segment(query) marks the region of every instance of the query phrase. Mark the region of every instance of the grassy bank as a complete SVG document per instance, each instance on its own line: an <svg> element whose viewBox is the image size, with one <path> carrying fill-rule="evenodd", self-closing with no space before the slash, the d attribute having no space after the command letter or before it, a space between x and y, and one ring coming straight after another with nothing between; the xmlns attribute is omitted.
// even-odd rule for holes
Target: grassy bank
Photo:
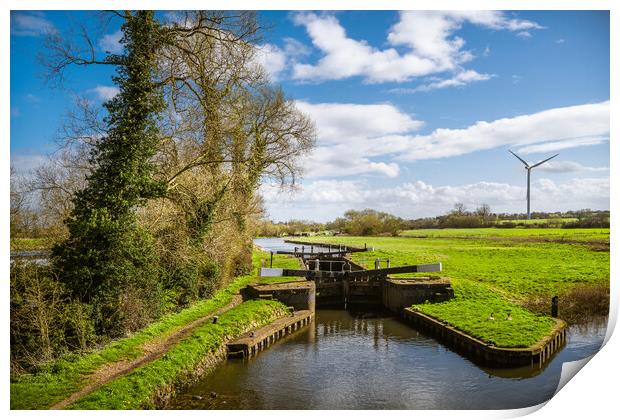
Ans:
<svg viewBox="0 0 620 420"><path fill-rule="evenodd" d="M446 229L405 231L402 237L337 237L303 238L304 241L375 247L375 251L351 255L355 261L369 267L373 267L375 258L390 258L392 266L442 262L445 275L451 278L456 298L446 303L417 305L418 309L482 340L495 342L499 346L514 347L529 346L545 336L554 324L548 316L540 316L524 307L531 301L543 301L547 313L551 296L560 294L560 317L563 309L570 307L569 300L577 288L603 290L609 286L610 270L610 253L592 245L594 243L609 243L609 229L491 229ZM510 311L512 320L504 320ZM493 312L495 320L487 320ZM402 277L410 277L415 275L409 274Z"/></svg>
<svg viewBox="0 0 620 420"><path fill-rule="evenodd" d="M549 316L537 315L516 304L504 299L487 287L464 280L455 279L452 283L455 290L455 298L449 301L440 303L414 305L414 308L430 316L448 323L480 340L487 342L493 342L496 346L512 348L525 347L533 345L548 333L553 327L555 323Z"/></svg>
<svg viewBox="0 0 620 420"><path fill-rule="evenodd" d="M52 248L53 240L46 238L10 238L10 250L13 251L39 250Z"/></svg>
<svg viewBox="0 0 620 420"><path fill-rule="evenodd" d="M74 409L125 409L156 408L156 398L159 391L174 388L175 383L184 384L191 378L203 373L213 367L218 358L213 356L218 353L226 340L233 338L255 327L263 326L288 313L284 304L274 301L248 301L224 313L220 316L217 324L205 323L194 331L191 336L183 340L161 358L136 370L129 374L107 384L68 407ZM203 363L206 358L212 362Z"/></svg>
<svg viewBox="0 0 620 420"><path fill-rule="evenodd" d="M26 374L11 378L11 409L29 409L46 408L66 398L83 387L89 376L104 365L124 360L134 360L143 354L143 346L152 341L164 339L187 324L211 313L229 304L240 289L258 280L256 273L262 259L268 258L268 253L256 250L253 255L253 269L250 275L237 277L232 283L215 293L212 298L198 302L186 309L166 316L142 330L128 337L115 341L100 349L80 354L70 354L42 367L35 374ZM274 257L274 266L296 267L298 263L296 259L279 255ZM273 282L291 280L286 278L265 278L260 280Z"/></svg>

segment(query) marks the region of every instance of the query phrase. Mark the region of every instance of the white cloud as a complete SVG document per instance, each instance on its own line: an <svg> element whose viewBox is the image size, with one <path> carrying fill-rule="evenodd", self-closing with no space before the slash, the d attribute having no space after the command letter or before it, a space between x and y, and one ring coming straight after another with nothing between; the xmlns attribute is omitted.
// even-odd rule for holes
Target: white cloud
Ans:
<svg viewBox="0 0 620 420"><path fill-rule="evenodd" d="M496 75L489 74L481 74L473 70L466 70L457 74L452 78L440 80L425 84L420 85L414 88L398 88L390 90L391 93L409 93L424 92L451 87L461 87L476 81L485 81L490 79Z"/></svg>
<svg viewBox="0 0 620 420"><path fill-rule="evenodd" d="M391 134L399 134L417 130L422 127L423 123L402 112L392 104L368 104L334 103L324 103L314 104L303 101L297 101L296 106L303 112L308 114L316 123L319 139L325 143L337 143L345 139L355 138L361 136L368 138Z"/></svg>
<svg viewBox="0 0 620 420"><path fill-rule="evenodd" d="M97 96L99 100L104 101L108 101L115 97L119 92L119 88L114 86L105 86L99 85L94 88L89 90L89 91L93 93Z"/></svg>
<svg viewBox="0 0 620 420"><path fill-rule="evenodd" d="M287 62L287 56L284 50L281 49L275 45L269 44L265 44L259 47L255 58L256 62L262 66L269 74L272 80L274 81L278 80L281 72L286 68Z"/></svg>
<svg viewBox="0 0 620 420"><path fill-rule="evenodd" d="M297 107L312 118L316 124L318 141L317 146L311 155L304 161L307 177L324 177L354 175L368 173L394 177L398 176L400 169L397 163L378 160L377 157L388 155L394 150L396 144L400 143L403 135L416 131L424 124L390 104L366 104L328 103L314 104L298 100Z"/></svg>
<svg viewBox="0 0 620 420"><path fill-rule="evenodd" d="M587 137L609 136L609 101L599 103L550 109L538 113L496 120L491 122L481 121L462 129L437 129L428 135L412 137L406 154L402 156L402 160L419 160L455 156L482 150L486 150L501 146L512 145L525 145L543 142L577 140Z"/></svg>
<svg viewBox="0 0 620 420"><path fill-rule="evenodd" d="M123 34L120 29L113 33L104 35L100 40L99 43L100 48L105 52L108 52L114 54L122 54L124 51L124 46L120 42L122 38Z"/></svg>
<svg viewBox="0 0 620 420"><path fill-rule="evenodd" d="M11 11L11 34L17 36L39 36L57 33L57 30L53 23L45 18L44 12L26 11Z"/></svg>
<svg viewBox="0 0 620 420"><path fill-rule="evenodd" d="M532 34L528 31L521 31L516 34L519 38L523 39L527 39L532 38Z"/></svg>
<svg viewBox="0 0 620 420"><path fill-rule="evenodd" d="M374 83L390 81L395 82L403 82L418 77L450 71L461 71L460 65L473 59L473 53L464 49L465 40L453 34L466 22L496 30L522 31L542 28L537 24L526 20L508 19L502 12L482 11L406 11L400 13L400 20L390 30L386 41L392 46L382 50L369 45L367 41L349 38L338 20L331 14L300 13L295 15L294 22L305 27L315 47L324 53L316 64L298 63L293 65L293 79L316 81L362 76L367 82ZM407 50L401 53L394 47L403 47Z"/></svg>
<svg viewBox="0 0 620 420"><path fill-rule="evenodd" d="M598 172L609 171L609 167L591 167L585 166L577 162L569 161L557 161L553 160L544 164L537 168L538 172L539 171L554 173L584 172L589 171L594 172Z"/></svg>
<svg viewBox="0 0 620 420"><path fill-rule="evenodd" d="M474 209L483 203L489 204L495 212L525 212L525 186L483 181L471 184L435 186L421 181L407 183L387 188L374 188L362 182L331 180L320 180L305 185L294 195L281 193L276 187L264 186L260 190L267 200L269 215L276 220L288 220L294 218L312 219L321 221L332 220L348 209L357 209L370 208L391 213L404 218L412 218L441 215L447 212L458 202L465 204L468 209ZM610 183L608 178L576 178L563 183L558 183L544 178L532 181L532 205L534 210L545 211L572 210L582 208L609 209Z"/></svg>
<svg viewBox="0 0 620 420"><path fill-rule="evenodd" d="M49 158L45 155L38 152L27 152L13 153L11 155L10 162L15 170L16 174L23 176L27 176L31 174L34 170L38 168L45 163L49 161Z"/></svg>
<svg viewBox="0 0 620 420"><path fill-rule="evenodd" d="M609 140L608 136L587 136L580 138L574 138L531 145L518 149L519 153L527 154L532 153L545 153L580 147L595 145L601 144Z"/></svg>
<svg viewBox="0 0 620 420"><path fill-rule="evenodd" d="M293 59L301 58L310 54L311 52L310 48L297 40L293 38L288 37L284 39L284 46L283 48L287 56Z"/></svg>
<svg viewBox="0 0 620 420"><path fill-rule="evenodd" d="M390 104L356 104L328 103L314 104L298 100L297 107L315 121L318 135L317 147L304 161L307 178L321 178L365 174L377 174L395 178L400 172L399 161L411 161L456 156L499 147L524 145L519 152L528 147L533 148L538 152L560 148L585 146L595 143L609 134L609 102L552 109L533 114L501 119L489 122L481 121L461 129L437 129L426 135L414 134L423 123Z"/></svg>

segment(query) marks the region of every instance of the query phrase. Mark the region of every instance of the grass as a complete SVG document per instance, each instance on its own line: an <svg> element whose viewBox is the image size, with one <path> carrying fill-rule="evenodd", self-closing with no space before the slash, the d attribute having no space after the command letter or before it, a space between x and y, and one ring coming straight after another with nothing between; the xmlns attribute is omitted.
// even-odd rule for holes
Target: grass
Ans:
<svg viewBox="0 0 620 420"><path fill-rule="evenodd" d="M134 360L143 354L142 345L152 340L164 339L187 324L229 304L241 288L260 279L255 276L262 259L267 258L269 254L255 249L253 256L253 272L249 275L237 277L232 283L215 293L212 298L198 302L180 312L166 315L158 321L128 337L114 341L101 349L81 354L75 353L69 354L55 361L43 366L35 374L25 374L12 378L10 386L11 396L11 409L35 409L46 408L64 399L82 388L90 375L103 365L124 360ZM277 254L274 258L274 266L296 267L299 260ZM290 278L278 277L274 278L260 278L261 282L277 282L290 281Z"/></svg>
<svg viewBox="0 0 620 420"><path fill-rule="evenodd" d="M354 261L373 268L375 258L390 258L392 267L424 263L443 262L443 275L451 278L456 298L444 303L417 305L418 309L482 340L495 342L499 346L513 347L528 346L545 336L554 323L548 316L539 316L523 307L526 302L543 299L550 307L549 298L554 295L568 296L577 287L609 288L610 270L610 253L591 248L591 242L609 242L609 229L469 229L421 230L404 232L402 237L341 237L303 238L304 241L326 242L360 247L366 243L375 251L351 254ZM504 321L509 310L513 321ZM486 321L493 311L495 321ZM560 304L560 314L566 305ZM416 274L407 274L402 277L412 277Z"/></svg>
<svg viewBox="0 0 620 420"><path fill-rule="evenodd" d="M10 238L10 250L13 251L39 250L44 249L48 249L52 246L53 242L50 238Z"/></svg>
<svg viewBox="0 0 620 420"><path fill-rule="evenodd" d="M605 243L609 244L610 234L610 228L579 228L573 229L551 228L514 228L510 229L494 228L475 228L473 229L427 229L407 230L402 232L401 236L406 237L429 238L457 238L466 239L477 238L490 240L499 239L521 239L571 243L586 242Z"/></svg>
<svg viewBox="0 0 620 420"><path fill-rule="evenodd" d="M414 308L428 315L446 322L467 333L485 342L493 342L496 346L509 348L528 347L536 343L551 330L556 323L547 316L535 314L501 297L487 287L464 280L457 280L452 283L455 290L455 299L441 303L414 305ZM509 314L512 320L506 319Z"/></svg>
<svg viewBox="0 0 620 420"><path fill-rule="evenodd" d="M365 242L376 250L370 252L353 254L353 260L367 266L373 266L375 258L390 258L392 266L398 266L425 263L442 262L445 275L453 278L469 280L484 283L507 296L521 298L529 296L559 294L567 291L577 284L609 284L610 266L609 252L594 251L587 244L526 241L505 237L501 240L485 238L475 229L462 229L458 236L400 237L345 237L321 238L322 242L340 243L353 246L363 246ZM449 234L454 235L453 229Z"/></svg>
<svg viewBox="0 0 620 420"><path fill-rule="evenodd" d="M154 397L160 389L170 386L186 375L192 376L206 355L215 353L227 338L232 338L241 334L254 327L265 325L287 313L286 306L276 301L248 301L222 314L216 324L207 323L196 329L191 336L183 340L161 358L105 385L71 405L70 409L126 409L155 408Z"/></svg>

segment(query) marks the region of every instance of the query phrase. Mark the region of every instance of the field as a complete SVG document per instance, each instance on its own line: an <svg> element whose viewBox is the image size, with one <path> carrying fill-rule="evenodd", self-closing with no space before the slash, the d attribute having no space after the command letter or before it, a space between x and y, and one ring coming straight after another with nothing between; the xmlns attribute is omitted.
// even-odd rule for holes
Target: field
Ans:
<svg viewBox="0 0 620 420"><path fill-rule="evenodd" d="M417 305L419 310L486 341L494 341L498 346L517 347L534 344L548 332L553 322L548 316L531 312L525 308L529 302L539 299L549 300L554 295L560 295L560 316L562 308L562 297L578 286L608 287L610 274L609 229L458 229L406 231L399 237L336 237L304 238L304 241L339 243L354 246L373 246L375 251L353 254L353 260L372 268L375 258L390 258L392 266L439 262L443 264L443 275L451 278L456 298L446 303ZM512 320L505 320L509 312ZM494 320L488 320L492 313Z"/></svg>

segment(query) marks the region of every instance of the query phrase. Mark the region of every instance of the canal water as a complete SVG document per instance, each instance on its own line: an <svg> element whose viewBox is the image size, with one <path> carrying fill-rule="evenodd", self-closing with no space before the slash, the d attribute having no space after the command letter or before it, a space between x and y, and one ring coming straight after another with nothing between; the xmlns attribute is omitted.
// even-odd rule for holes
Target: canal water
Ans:
<svg viewBox="0 0 620 420"><path fill-rule="evenodd" d="M310 253L311 249L315 252L325 252L329 251L329 248L316 245L313 245L312 248L308 245L304 245L286 242L283 238L268 237L266 238L258 238L254 239L254 244L268 251L272 251L276 252L281 251L286 251L293 252L296 247L298 252L302 252L302 245L306 253ZM338 250L335 248L331 248L332 251ZM301 238L302 241L305 238Z"/></svg>
<svg viewBox="0 0 620 420"><path fill-rule="evenodd" d="M496 409L519 408L538 404L552 397L559 381L562 363L587 357L599 349L605 334L606 319L569 329L567 345L542 370L529 368L509 369L492 369L482 368L429 337L387 314L333 310L318 310L313 323L276 343L250 360L230 360L173 399L170 408L176 409Z"/></svg>
<svg viewBox="0 0 620 420"><path fill-rule="evenodd" d="M317 310L315 321L308 326L282 339L250 360L230 360L173 399L171 409L508 409L536 405L552 397L560 379L562 363L582 359L598 351L605 336L607 322L605 318L569 328L566 345L544 368L493 369L483 368L424 334L401 322L391 314L337 310ZM291 247L279 240L274 245Z"/></svg>
<svg viewBox="0 0 620 420"><path fill-rule="evenodd" d="M50 250L26 250L22 251L12 251L10 254L10 263L13 264L17 262L28 264L46 265L49 264Z"/></svg>

